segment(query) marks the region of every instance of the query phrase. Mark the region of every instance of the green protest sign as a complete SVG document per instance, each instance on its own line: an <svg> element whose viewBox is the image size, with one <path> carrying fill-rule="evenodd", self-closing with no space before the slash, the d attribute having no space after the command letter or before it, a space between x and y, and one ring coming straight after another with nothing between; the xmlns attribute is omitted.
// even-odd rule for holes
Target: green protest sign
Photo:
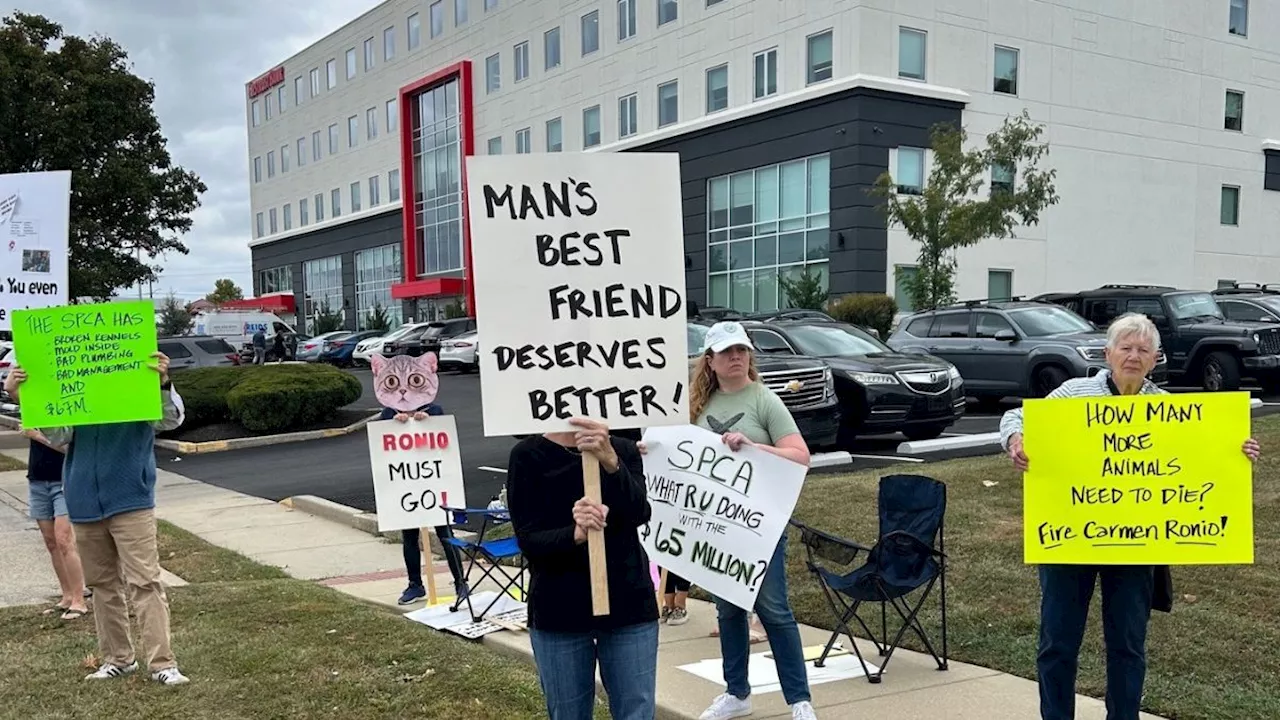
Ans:
<svg viewBox="0 0 1280 720"><path fill-rule="evenodd" d="M146 300L105 304L68 306L13 311L12 334L17 361L29 377L21 386L19 398L23 427L36 428L91 425L133 421L158 421L162 416L160 382L151 357L158 347L154 305Z"/></svg>

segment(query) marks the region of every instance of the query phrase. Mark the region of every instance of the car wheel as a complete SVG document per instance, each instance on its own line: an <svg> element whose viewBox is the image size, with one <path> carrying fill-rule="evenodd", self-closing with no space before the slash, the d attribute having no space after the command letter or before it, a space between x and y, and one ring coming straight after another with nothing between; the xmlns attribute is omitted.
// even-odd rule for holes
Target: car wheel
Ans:
<svg viewBox="0 0 1280 720"><path fill-rule="evenodd" d="M1045 365L1036 370L1033 382L1033 392L1035 397L1043 399L1069 378L1066 371L1055 365Z"/></svg>
<svg viewBox="0 0 1280 720"><path fill-rule="evenodd" d="M996 396L978 396L976 399L978 410L985 412L991 412L998 411L1001 407L1002 397Z"/></svg>
<svg viewBox="0 0 1280 720"><path fill-rule="evenodd" d="M1233 391L1240 388L1240 368L1238 360L1227 352L1213 352L1208 355L1203 362L1201 374L1202 387L1208 392L1227 391Z"/></svg>
<svg viewBox="0 0 1280 720"><path fill-rule="evenodd" d="M912 441L931 440L940 437L946 429L947 425L931 425L904 429L903 433L907 439Z"/></svg>

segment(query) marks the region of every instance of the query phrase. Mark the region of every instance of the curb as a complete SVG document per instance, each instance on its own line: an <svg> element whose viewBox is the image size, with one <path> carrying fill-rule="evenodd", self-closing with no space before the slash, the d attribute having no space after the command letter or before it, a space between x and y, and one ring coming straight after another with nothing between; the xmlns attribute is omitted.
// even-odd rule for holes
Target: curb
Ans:
<svg viewBox="0 0 1280 720"><path fill-rule="evenodd" d="M810 468L817 469L835 467L852 464L853 459L850 453L845 451L835 451L831 452L815 453L811 455Z"/></svg>
<svg viewBox="0 0 1280 720"><path fill-rule="evenodd" d="M310 495L301 495L283 499L278 504L303 512L397 543L402 543L401 531L379 531L377 515L319 497ZM475 539L475 533L455 528L454 533L459 539L471 540ZM439 551L438 544L433 540L433 554Z"/></svg>
<svg viewBox="0 0 1280 720"><path fill-rule="evenodd" d="M156 446L180 454L202 454L268 446L344 436L361 430L379 416L375 414L342 428L337 428L216 441L194 443L158 438L155 442Z"/></svg>

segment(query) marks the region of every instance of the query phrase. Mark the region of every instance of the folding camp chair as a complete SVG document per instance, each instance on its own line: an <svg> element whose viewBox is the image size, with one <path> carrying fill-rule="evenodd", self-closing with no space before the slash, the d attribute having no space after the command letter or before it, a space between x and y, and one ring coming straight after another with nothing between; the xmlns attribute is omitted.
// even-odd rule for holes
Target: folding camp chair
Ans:
<svg viewBox="0 0 1280 720"><path fill-rule="evenodd" d="M818 581L837 623L815 666L821 668L842 633L847 637L870 683L880 683L885 668L909 628L914 632L942 670L948 670L944 537L943 527L946 504L946 485L931 478L913 475L891 475L882 477L879 488L879 538L872 548L791 521L800 531L806 554L806 564ZM937 582L939 586L942 641L941 657L935 650L917 616ZM849 621L856 621L884 659L879 669L872 675L851 632ZM857 613L862 603L880 603L881 631L879 638ZM903 622L893 638L889 638L886 606L892 606ZM848 568L865 552L865 562L854 570L836 572L818 563L819 558L828 564ZM920 591L912 602L911 594Z"/></svg>
<svg viewBox="0 0 1280 720"><path fill-rule="evenodd" d="M519 601L524 601L524 581L526 566L515 537L486 540L486 534L495 528L510 522L509 512L505 509L444 508L446 515L452 517L453 523L449 525L447 542L465 556L467 562L464 575L468 587L474 589L487 578L499 585L499 591L491 602L478 613L472 603L470 592L465 598L458 598L450 608L450 612L458 610L465 601L473 621L479 622L490 609L506 594ZM454 535L453 525L467 525L474 518L480 520L480 529L474 541L459 538ZM478 567L483 572L478 583L470 583L471 571ZM501 562L514 560L516 564L514 571Z"/></svg>

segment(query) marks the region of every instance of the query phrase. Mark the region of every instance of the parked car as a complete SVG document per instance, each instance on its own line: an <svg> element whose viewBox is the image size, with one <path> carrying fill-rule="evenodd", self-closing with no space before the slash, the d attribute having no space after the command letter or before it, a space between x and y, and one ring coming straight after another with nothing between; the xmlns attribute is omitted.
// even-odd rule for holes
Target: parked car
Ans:
<svg viewBox="0 0 1280 720"><path fill-rule="evenodd" d="M802 436L811 449L827 448L837 445L841 413L831 370L826 363L811 358L768 355L757 352L756 359L762 382L779 396L790 411L800 430ZM691 373L700 355L707 332L713 322L707 319L690 319L687 338L689 357L689 366Z"/></svg>
<svg viewBox="0 0 1280 720"><path fill-rule="evenodd" d="M296 360L298 352L299 345L309 339L309 336L285 332L283 336L285 343L284 358L280 358L275 348L275 334L266 335L266 351L264 357L265 362L275 362L279 360ZM254 353L252 339L239 347L240 364L252 364L254 360Z"/></svg>
<svg viewBox="0 0 1280 720"><path fill-rule="evenodd" d="M6 379L13 367L15 359L11 342L0 342L0 385Z"/></svg>
<svg viewBox="0 0 1280 720"><path fill-rule="evenodd" d="M354 364L353 355L357 345L362 341L383 336L383 330L365 330L331 338L323 342L320 357L320 362L330 363L340 367L346 367Z"/></svg>
<svg viewBox="0 0 1280 720"><path fill-rule="evenodd" d="M830 366L841 411L839 445L849 448L857 435L901 432L911 441L937 438L965 412L965 388L960 373L950 363L928 355L899 353L856 326L841 322L801 319L769 322L747 321L744 326L760 353L772 358L787 356L805 356L822 360Z"/></svg>
<svg viewBox="0 0 1280 720"><path fill-rule="evenodd" d="M1116 317L1127 312L1143 313L1150 317L1160 332L1162 349L1168 358L1168 375L1172 382L1189 383L1209 391L1237 390L1244 379L1253 379L1269 390L1280 390L1280 327L1273 324L1226 319L1213 294L1209 292L1181 290L1173 287L1144 285L1106 285L1096 289L1082 292L1045 294L1038 298L1067 307L1100 327L1104 327Z"/></svg>
<svg viewBox="0 0 1280 720"><path fill-rule="evenodd" d="M358 343L352 356L356 364L368 364L371 355L382 353L386 343L400 338L412 330L426 326L428 323L406 323L384 335L367 339Z"/></svg>
<svg viewBox="0 0 1280 720"><path fill-rule="evenodd" d="M986 405L995 404L1005 397L1034 398L1046 396L1069 378L1093 376L1106 367L1104 351L1107 336L1087 320L1066 308L1046 302L982 300L915 314L904 320L888 342L889 346L901 352L925 353L944 359L956 367L964 380L967 393ZM1167 380L1167 364L1162 353L1151 375L1153 382L1162 383Z"/></svg>
<svg viewBox="0 0 1280 720"><path fill-rule="evenodd" d="M479 359L478 335L476 331L441 341L441 350L438 356L438 362L440 370L455 370L466 373L479 371Z"/></svg>
<svg viewBox="0 0 1280 720"><path fill-rule="evenodd" d="M1231 288L1220 288L1212 292L1227 321L1236 321L1257 322L1271 324L1280 323L1280 290L1271 285L1261 285L1241 283L1235 283Z"/></svg>
<svg viewBox="0 0 1280 720"><path fill-rule="evenodd" d="M233 366L240 364L240 357L234 347L223 338L210 336L192 335L194 336L171 336L158 338L158 350L170 358L170 372L195 367Z"/></svg>
<svg viewBox="0 0 1280 720"><path fill-rule="evenodd" d="M350 331L340 330L326 333L310 338L301 342L295 354L295 360L310 362L318 362L325 347L325 343L339 337L350 334Z"/></svg>
<svg viewBox="0 0 1280 720"><path fill-rule="evenodd" d="M419 356L429 352L434 352L439 356L442 341L477 330L475 318L458 318L449 320L429 322L423 327L405 334L400 338L384 345L383 354L389 356L400 354Z"/></svg>

